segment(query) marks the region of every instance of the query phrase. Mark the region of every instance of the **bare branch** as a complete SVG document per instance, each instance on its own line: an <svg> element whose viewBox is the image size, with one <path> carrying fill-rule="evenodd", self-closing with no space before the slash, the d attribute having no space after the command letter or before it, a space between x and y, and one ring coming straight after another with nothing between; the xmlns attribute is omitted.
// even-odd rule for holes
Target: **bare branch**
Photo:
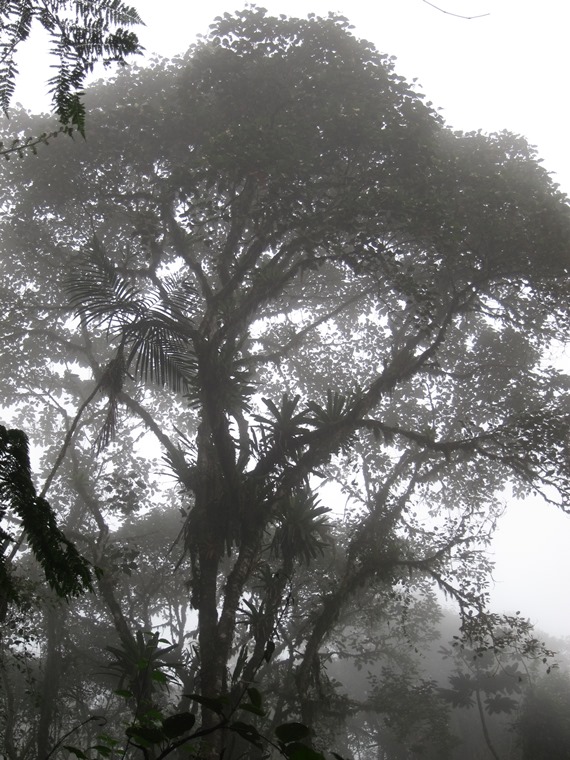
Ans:
<svg viewBox="0 0 570 760"><path fill-rule="evenodd" d="M446 15L448 15L466 20L471 20L480 18L485 17L491 15L490 12L485 13L476 15L468 16L448 11L434 4L428 0L423 0L423 2L427 4L431 7L441 12Z"/></svg>

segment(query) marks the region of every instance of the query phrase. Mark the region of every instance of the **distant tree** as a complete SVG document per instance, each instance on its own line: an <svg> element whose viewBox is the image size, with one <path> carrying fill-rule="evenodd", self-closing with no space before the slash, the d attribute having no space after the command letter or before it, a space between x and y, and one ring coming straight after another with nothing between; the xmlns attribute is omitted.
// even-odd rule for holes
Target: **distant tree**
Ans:
<svg viewBox="0 0 570 760"><path fill-rule="evenodd" d="M142 22L135 8L127 5L120 0L55 0L48 2L35 0L17 0L0 3L0 106L6 116L14 93L17 73L16 56L20 45L28 39L35 22L44 29L52 44L51 55L57 60L53 67L57 71L48 81L55 113L61 125L60 131L71 133L74 129L85 135L85 109L82 96L85 79L98 61L108 67L112 63L124 64L127 57L142 52L136 34L125 28ZM6 146L0 142L0 155L7 157L14 153L22 154L58 133L52 132L33 137L16 139Z"/></svg>
<svg viewBox="0 0 570 760"><path fill-rule="evenodd" d="M440 693L454 709L452 724L463 743L453 757L478 758L482 750L497 760L508 754L512 755L514 740L514 728L524 696L533 688L533 683L538 676L550 669L554 652L535 636L532 625L518 614L514 615L488 615L487 624L494 629L493 647L472 641L470 647L457 635L449 642L440 647L438 652L441 657L454 665L454 669L441 684Z"/></svg>
<svg viewBox="0 0 570 760"><path fill-rule="evenodd" d="M568 673L554 668L541 678L526 695L517 725L522 752L522 760L568 760L570 756L570 728L568 720L568 711L570 704L570 677Z"/></svg>
<svg viewBox="0 0 570 760"><path fill-rule="evenodd" d="M568 329L570 209L525 141L518 136L452 133L372 46L353 37L344 18L274 19L257 8L216 19L210 34L181 59L126 74L89 92L95 139L52 149L50 157L5 166L2 188L2 361L0 390L30 424L44 431L44 473L51 470L65 441L67 463L53 482L55 492L81 493L82 519L105 545L105 480L111 471L147 473L132 445L138 423L155 436L180 490L182 571L199 621L195 661L202 698L237 697L287 633L281 619L296 573L322 555L331 561L318 577L290 650L295 697L290 713L309 724L320 686L321 658L351 600L364 588L409 589L428 578L457 601L465 618L484 625L489 564L483 553L501 509L498 492L509 481L519 496L536 490L560 505L570 496L568 379L544 357ZM108 607L117 630L123 628L125 604L112 587ZM236 652L245 624L251 639ZM233 662L241 651L240 667L232 680ZM205 709L204 728L216 719Z"/></svg>

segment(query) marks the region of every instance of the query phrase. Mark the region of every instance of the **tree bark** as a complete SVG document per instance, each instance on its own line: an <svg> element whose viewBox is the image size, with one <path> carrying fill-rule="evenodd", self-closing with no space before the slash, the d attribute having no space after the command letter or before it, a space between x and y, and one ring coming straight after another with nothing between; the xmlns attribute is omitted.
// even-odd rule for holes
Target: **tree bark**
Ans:
<svg viewBox="0 0 570 760"><path fill-rule="evenodd" d="M44 672L40 692L40 712L37 733L37 756L41 759L46 758L52 747L53 724L56 716L57 697L61 678L61 653L60 648L64 619L63 605L49 603L46 607L45 615L46 635L46 651Z"/></svg>

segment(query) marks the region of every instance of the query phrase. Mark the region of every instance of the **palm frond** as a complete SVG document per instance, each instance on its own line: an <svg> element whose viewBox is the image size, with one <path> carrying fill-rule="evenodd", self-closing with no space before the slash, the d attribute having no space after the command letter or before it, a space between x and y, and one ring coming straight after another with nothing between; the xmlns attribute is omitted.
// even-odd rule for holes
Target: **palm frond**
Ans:
<svg viewBox="0 0 570 760"><path fill-rule="evenodd" d="M174 274L165 278L161 293L151 286L144 290L120 273L111 262L97 236L93 235L89 249L74 262L74 272L66 280L66 289L75 312L86 324L95 323L119 334L128 355L125 367L143 380L165 386L178 393L184 392L197 370L190 339L192 332L188 313L191 309L191 297L195 291L188 278ZM105 430L112 431L115 416L111 404ZM99 445L110 440L106 432Z"/></svg>
<svg viewBox="0 0 570 760"><path fill-rule="evenodd" d="M177 325L169 318L154 312L130 324L124 332L125 342L131 348L127 363L130 368L134 360L133 372L145 381L168 387L175 392L180 393L185 391L198 369L191 344L177 329Z"/></svg>
<svg viewBox="0 0 570 760"><path fill-rule="evenodd" d="M126 365L123 345L121 344L116 356L107 364L99 385L101 392L106 393L109 399L108 403L106 419L99 433L95 442L95 449L96 453L100 453L115 437L118 415L119 394L121 393L126 375Z"/></svg>
<svg viewBox="0 0 570 760"><path fill-rule="evenodd" d="M192 278L188 276L188 272L184 272L171 274L163 278L162 284L166 294L169 311L175 318L190 319L196 316L195 311L196 305L198 301L198 294Z"/></svg>
<svg viewBox="0 0 570 760"><path fill-rule="evenodd" d="M108 329L119 328L132 321L148 306L144 294L131 282L119 274L109 261L97 237L94 234L90 249L73 261L73 271L66 279L64 283L71 305L77 314L86 324L93 323L106 325Z"/></svg>

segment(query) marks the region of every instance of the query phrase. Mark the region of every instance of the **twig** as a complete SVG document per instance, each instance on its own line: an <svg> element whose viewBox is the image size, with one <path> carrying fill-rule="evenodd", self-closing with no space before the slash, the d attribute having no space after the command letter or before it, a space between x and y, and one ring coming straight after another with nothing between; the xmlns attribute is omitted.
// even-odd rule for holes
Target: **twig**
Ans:
<svg viewBox="0 0 570 760"><path fill-rule="evenodd" d="M56 461L49 474L40 495L43 498L46 494L56 473L64 458L72 438L83 413L87 406L88 406L102 386L103 377L97 384L92 392L82 404L79 409L65 438Z"/></svg>
<svg viewBox="0 0 570 760"><path fill-rule="evenodd" d="M4 159L9 160L12 154L17 154L19 158L24 158L25 150L31 150L34 155L37 155L37 147L42 144L48 145L50 140L55 138L62 133L73 137L74 127L62 125L57 130L43 133L36 137L30 136L26 138L15 138L9 147L5 147L4 142L0 139L0 154Z"/></svg>
<svg viewBox="0 0 570 760"><path fill-rule="evenodd" d="M49 759L68 737L88 723L94 721L98 721L100 726L107 724L107 720L105 717L96 715L88 718L80 723L65 734L60 739L53 747L49 753L45 756L44 760L49 760Z"/></svg>
<svg viewBox="0 0 570 760"><path fill-rule="evenodd" d="M423 2L427 4L433 8L447 15L467 20L471 20L480 18L485 17L491 15L490 12L485 13L472 16L468 16L448 11L434 4L428 0L423 0Z"/></svg>

